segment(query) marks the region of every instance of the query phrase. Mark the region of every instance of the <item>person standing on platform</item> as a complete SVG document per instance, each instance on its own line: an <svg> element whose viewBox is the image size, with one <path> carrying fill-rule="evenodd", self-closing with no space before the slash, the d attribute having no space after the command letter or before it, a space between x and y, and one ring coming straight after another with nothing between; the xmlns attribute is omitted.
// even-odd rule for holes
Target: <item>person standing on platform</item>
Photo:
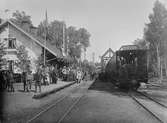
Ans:
<svg viewBox="0 0 167 123"><path fill-rule="evenodd" d="M14 89L13 83L14 85L14 77L12 71L9 71L8 76L9 81L9 85L8 88L9 86L8 90L9 92L9 88L11 92L12 92L16 91Z"/></svg>
<svg viewBox="0 0 167 123"><path fill-rule="evenodd" d="M67 67L66 70L66 81L69 81L70 67Z"/></svg>
<svg viewBox="0 0 167 123"><path fill-rule="evenodd" d="M51 65L49 68L49 83L52 84L53 83L52 80L53 68Z"/></svg>
<svg viewBox="0 0 167 123"><path fill-rule="evenodd" d="M49 85L49 69L48 65L45 69L45 77L46 85Z"/></svg>
<svg viewBox="0 0 167 123"><path fill-rule="evenodd" d="M42 72L39 68L37 71L38 72L36 72L34 77L35 81L35 92L37 92L37 87L39 87L39 92L41 92L41 84L42 76Z"/></svg>
<svg viewBox="0 0 167 123"><path fill-rule="evenodd" d="M51 69L51 81L53 85L54 82L54 66L52 66Z"/></svg>
<svg viewBox="0 0 167 123"><path fill-rule="evenodd" d="M88 79L88 73L89 72L85 71L83 77L83 78L86 82Z"/></svg>
<svg viewBox="0 0 167 123"><path fill-rule="evenodd" d="M22 78L24 89L24 91L28 91L26 92L30 91L28 90L27 81L27 72L23 72L22 74Z"/></svg>
<svg viewBox="0 0 167 123"><path fill-rule="evenodd" d="M29 89L30 91L31 89L31 87L33 78L32 71L29 71L27 75L27 85Z"/></svg>
<svg viewBox="0 0 167 123"><path fill-rule="evenodd" d="M62 70L63 76L63 80L66 81L67 81L67 71L65 65Z"/></svg>
<svg viewBox="0 0 167 123"><path fill-rule="evenodd" d="M77 83L80 83L82 79L82 74L81 70L78 69L76 74L78 75L76 75Z"/></svg>
<svg viewBox="0 0 167 123"><path fill-rule="evenodd" d="M7 75L7 71L5 71L1 74L3 78L3 90L7 89L7 85L8 81L7 82L8 78Z"/></svg>
<svg viewBox="0 0 167 123"><path fill-rule="evenodd" d="M46 70L45 66L42 66L42 71L41 75L42 75L43 84L46 85Z"/></svg>
<svg viewBox="0 0 167 123"><path fill-rule="evenodd" d="M58 73L56 65L53 70L53 83L57 84L58 77Z"/></svg>

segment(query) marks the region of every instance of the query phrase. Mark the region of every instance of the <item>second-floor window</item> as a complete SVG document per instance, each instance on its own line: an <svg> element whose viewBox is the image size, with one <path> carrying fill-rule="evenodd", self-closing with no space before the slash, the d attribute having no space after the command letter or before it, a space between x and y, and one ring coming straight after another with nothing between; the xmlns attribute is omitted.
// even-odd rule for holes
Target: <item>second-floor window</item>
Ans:
<svg viewBox="0 0 167 123"><path fill-rule="evenodd" d="M16 38L9 38L8 41L8 48L12 49L16 48L15 44L16 42Z"/></svg>

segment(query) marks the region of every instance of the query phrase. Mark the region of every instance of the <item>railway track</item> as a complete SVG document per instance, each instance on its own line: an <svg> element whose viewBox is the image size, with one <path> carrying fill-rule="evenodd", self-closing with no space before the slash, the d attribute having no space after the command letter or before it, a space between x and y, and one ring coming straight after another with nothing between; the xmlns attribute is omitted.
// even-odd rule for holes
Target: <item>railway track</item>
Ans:
<svg viewBox="0 0 167 123"><path fill-rule="evenodd" d="M167 109L167 106L163 105L165 104L162 104L155 99L154 100L151 96L150 98L149 96L137 91L135 91L130 93L129 92L129 96L139 105L143 108L156 119L157 119L158 122L163 123L167 123L163 120L165 119L160 118L160 116L158 115L149 108L143 103L142 104L142 100L141 102L140 100L137 96L136 97L134 93L140 94L139 95L144 97L152 102L156 105L160 107L160 108Z"/></svg>
<svg viewBox="0 0 167 123"><path fill-rule="evenodd" d="M145 97L150 100L161 106L162 106L162 107L167 109L167 105L164 104L160 102L156 99L152 97L151 97L148 95L138 91L135 92L137 93L144 96Z"/></svg>
<svg viewBox="0 0 167 123"><path fill-rule="evenodd" d="M155 99L143 93L138 91L133 90L129 93L127 94L139 105L143 108L156 119L157 119L158 122L163 123L167 123L167 119L166 121L164 121L165 119L162 120L159 116L146 106L137 98L139 97L134 96L134 93L138 93L137 94L144 97L152 102L156 105L157 105L161 108L165 109L167 112L167 106Z"/></svg>
<svg viewBox="0 0 167 123"><path fill-rule="evenodd" d="M72 105L66 110L63 116L59 119L57 123L61 123L65 118L72 110L81 99L84 95L85 94L81 95L82 96L78 97L78 99L76 99Z"/></svg>
<svg viewBox="0 0 167 123"><path fill-rule="evenodd" d="M40 121L40 122L42 121L38 119L42 119L40 118L45 117L50 114L49 113L49 111L51 115L52 113L50 112L54 112L51 110L58 111L61 109L61 112L57 113L57 116L55 114L56 120L55 122L60 123L64 120L73 109L79 102L84 96L87 91L88 88L90 84L82 83L81 84L73 89L70 94L65 95L61 97L52 104L50 105L46 108L38 113L33 117L26 122L29 123L35 123ZM70 100L69 101L69 96L74 96L74 99ZM63 106L64 103L64 108Z"/></svg>

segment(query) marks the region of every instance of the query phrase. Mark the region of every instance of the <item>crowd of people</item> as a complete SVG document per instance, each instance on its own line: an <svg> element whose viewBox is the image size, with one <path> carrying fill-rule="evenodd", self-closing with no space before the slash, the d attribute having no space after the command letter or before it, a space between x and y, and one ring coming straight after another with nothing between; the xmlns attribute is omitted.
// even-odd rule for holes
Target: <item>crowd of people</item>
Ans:
<svg viewBox="0 0 167 123"><path fill-rule="evenodd" d="M14 84L15 81L14 80L13 72L9 71L1 71L0 74L1 83L0 84L0 90L5 90L13 92L15 91L14 88L13 84Z"/></svg>
<svg viewBox="0 0 167 123"><path fill-rule="evenodd" d="M32 71L26 71L22 72L20 81L23 83L23 88L25 92L27 92L31 91L33 84L35 87L35 92L39 91L40 93L41 91L41 85L57 84L58 78L62 79L64 81L76 81L76 83L80 83L82 80L86 81L89 79L93 79L93 73L91 73L82 69L81 67L75 67L77 68L64 66L63 68L59 68L58 70L57 66L46 66L40 65L42 66L39 66L35 73L32 73ZM13 84L15 83L14 74L12 71L7 70L5 71L1 71L0 74L1 81L1 85L0 89L3 90L5 90L13 92L15 91L14 86Z"/></svg>
<svg viewBox="0 0 167 123"><path fill-rule="evenodd" d="M82 79L83 80L85 81L94 79L95 72L90 72L87 70L82 69L84 68L79 67L75 68L71 67L63 67L62 72L63 77L62 77L64 81L77 81L75 82L80 83Z"/></svg>
<svg viewBox="0 0 167 123"><path fill-rule="evenodd" d="M40 66L33 75L31 71L27 72L23 72L22 77L24 79L22 79L24 86L24 91L28 91L27 92L31 90L32 83L34 83L35 87L35 91L36 93L38 89L40 93L41 91L41 85L45 85L54 84L52 83L56 84L58 79L58 71L56 66Z"/></svg>

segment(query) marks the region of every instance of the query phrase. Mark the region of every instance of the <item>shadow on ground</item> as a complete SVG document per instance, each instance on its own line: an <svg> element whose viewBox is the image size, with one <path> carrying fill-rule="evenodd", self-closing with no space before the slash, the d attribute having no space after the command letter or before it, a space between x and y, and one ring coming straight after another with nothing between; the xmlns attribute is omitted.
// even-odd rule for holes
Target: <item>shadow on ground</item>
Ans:
<svg viewBox="0 0 167 123"><path fill-rule="evenodd" d="M110 82L103 82L99 80L95 80L94 83L87 89L92 91L94 91L92 90L99 91L109 93L113 95L119 96L120 98L120 96L129 97L128 95L128 91L124 90L121 90L116 87Z"/></svg>
<svg viewBox="0 0 167 123"><path fill-rule="evenodd" d="M146 100L150 100L141 95L137 94L134 92L120 89L116 87L110 82L101 82L103 81L95 80L97 81L93 81L95 82L90 86L88 90L93 91L98 91L107 93L117 96L122 97L131 98L129 95L133 94L135 97Z"/></svg>

